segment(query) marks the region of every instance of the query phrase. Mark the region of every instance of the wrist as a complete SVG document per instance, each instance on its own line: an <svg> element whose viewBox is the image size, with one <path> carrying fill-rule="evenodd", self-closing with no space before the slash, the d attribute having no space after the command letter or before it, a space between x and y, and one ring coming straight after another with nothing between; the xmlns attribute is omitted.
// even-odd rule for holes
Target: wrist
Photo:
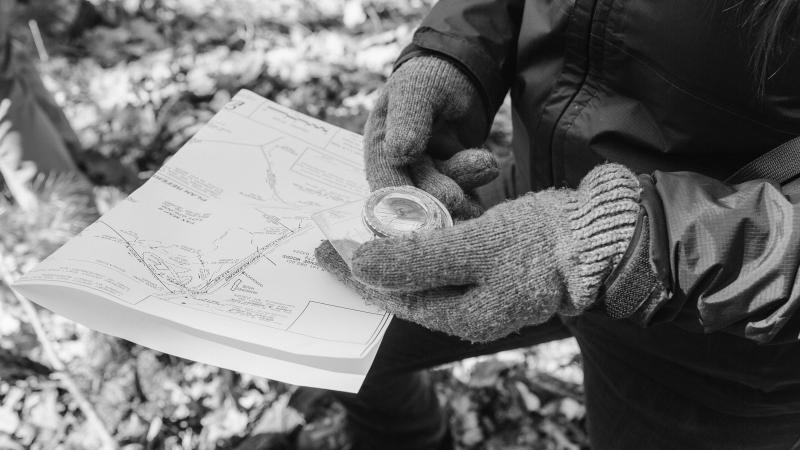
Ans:
<svg viewBox="0 0 800 450"><path fill-rule="evenodd" d="M562 267L568 295L558 312L567 315L578 314L593 304L597 299L604 280L620 262L633 237L640 208L639 201L640 188L636 175L623 166L616 164L604 164L593 169L582 181L580 185L564 203L563 210L567 225L567 231L562 246L567 247L561 253L568 256Z"/></svg>

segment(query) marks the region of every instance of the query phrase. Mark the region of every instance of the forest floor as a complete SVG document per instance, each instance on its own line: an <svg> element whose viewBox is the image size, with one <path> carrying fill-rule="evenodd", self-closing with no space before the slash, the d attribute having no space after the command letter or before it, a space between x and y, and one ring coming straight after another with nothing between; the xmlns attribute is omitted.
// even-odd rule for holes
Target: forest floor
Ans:
<svg viewBox="0 0 800 450"><path fill-rule="evenodd" d="M83 147L77 158L96 186L88 190L69 187L69 180L35 178L31 189L42 204L35 214L21 207L7 190L0 195L0 260L7 282L26 271L156 171L239 89L248 89L281 104L359 133L396 56L410 40L415 27L430 8L432 0L98 0L79 13L76 1L31 0L13 28L21 46L36 58L41 75L75 129ZM295 438L300 430L322 429L342 421L342 408L327 396L309 395L307 390L166 355L91 330L37 307L36 314L56 355L100 419L92 422L53 365L26 309L3 284L0 288L0 449L100 448L104 432L125 449L297 448ZM447 411L458 449L587 449L580 356L575 341L570 339L458 362L433 370L438 394ZM496 121L491 140L494 151L507 153L511 127L506 107ZM34 19L43 35L43 45L35 45L28 19Z"/></svg>

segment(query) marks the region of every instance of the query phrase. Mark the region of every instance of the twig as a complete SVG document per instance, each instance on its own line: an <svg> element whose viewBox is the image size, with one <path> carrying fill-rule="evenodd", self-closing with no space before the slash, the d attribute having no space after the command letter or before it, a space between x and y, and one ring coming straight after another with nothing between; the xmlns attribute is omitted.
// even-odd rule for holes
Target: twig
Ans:
<svg viewBox="0 0 800 450"><path fill-rule="evenodd" d="M527 378L532 387L536 390L544 391L559 397L569 397L581 403L585 402L584 397L577 386L571 384L550 375L541 373L539 373Z"/></svg>
<svg viewBox="0 0 800 450"><path fill-rule="evenodd" d="M580 448L577 444L573 443L566 435L559 425L548 419L544 419L540 426L540 429L551 437L552 437L556 444L556 449L561 450L579 450Z"/></svg>
<svg viewBox="0 0 800 450"><path fill-rule="evenodd" d="M35 20L32 19L28 21L28 25L32 35L39 57L42 62L46 62L49 60L49 56L43 41L41 33L39 29L38 24Z"/></svg>
<svg viewBox="0 0 800 450"><path fill-rule="evenodd" d="M44 351L45 357L55 371L53 375L71 395L88 422L97 434L101 440L103 450L117 449L118 445L99 418L93 406L82 392L61 360L56 353L52 343L45 332L36 310L30 301L10 288L12 281L10 273L6 268L4 263L0 259L0 275L3 283L22 306L25 311L39 341Z"/></svg>
<svg viewBox="0 0 800 450"><path fill-rule="evenodd" d="M382 30L382 22L377 12L373 6L369 6L366 10L368 16L374 29L378 32Z"/></svg>

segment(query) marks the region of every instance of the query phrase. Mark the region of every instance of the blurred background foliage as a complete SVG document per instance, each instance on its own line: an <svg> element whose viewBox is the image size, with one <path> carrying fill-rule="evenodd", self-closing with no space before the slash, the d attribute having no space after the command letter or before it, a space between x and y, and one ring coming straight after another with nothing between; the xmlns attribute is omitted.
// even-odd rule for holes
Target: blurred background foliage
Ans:
<svg viewBox="0 0 800 450"><path fill-rule="evenodd" d="M343 418L342 408L322 393L180 359L94 332L38 307L35 313L65 370L53 366L24 306L6 287L7 282L26 271L145 180L187 141L237 90L245 88L287 106L359 133L397 54L410 40L414 29L434 0L30 0L20 3L10 31L20 47L35 59L44 82L74 127L81 145L75 157L92 186L68 176L26 175L20 178L39 204L36 209L27 208L5 183L0 198L0 264L6 282L0 288L0 449L102 448L104 432L124 449L209 449L213 448L272 449L311 448L335 437ZM578 449L587 447L579 354L573 339L454 363L434 371L441 400L451 417L451 425L459 449ZM506 106L495 123L489 146L498 153L508 152L510 121ZM67 371L100 420L92 422L58 373ZM43 38L37 45L37 29Z"/></svg>

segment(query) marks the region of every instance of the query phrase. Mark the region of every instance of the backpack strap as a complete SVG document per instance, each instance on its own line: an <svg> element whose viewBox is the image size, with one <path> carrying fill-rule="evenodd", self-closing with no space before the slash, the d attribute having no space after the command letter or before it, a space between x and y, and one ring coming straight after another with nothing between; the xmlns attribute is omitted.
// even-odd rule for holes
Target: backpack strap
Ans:
<svg viewBox="0 0 800 450"><path fill-rule="evenodd" d="M768 179L777 182L782 185L800 176L800 136L798 136L751 161L725 180L727 182L731 184L737 184L746 181L756 179Z"/></svg>

